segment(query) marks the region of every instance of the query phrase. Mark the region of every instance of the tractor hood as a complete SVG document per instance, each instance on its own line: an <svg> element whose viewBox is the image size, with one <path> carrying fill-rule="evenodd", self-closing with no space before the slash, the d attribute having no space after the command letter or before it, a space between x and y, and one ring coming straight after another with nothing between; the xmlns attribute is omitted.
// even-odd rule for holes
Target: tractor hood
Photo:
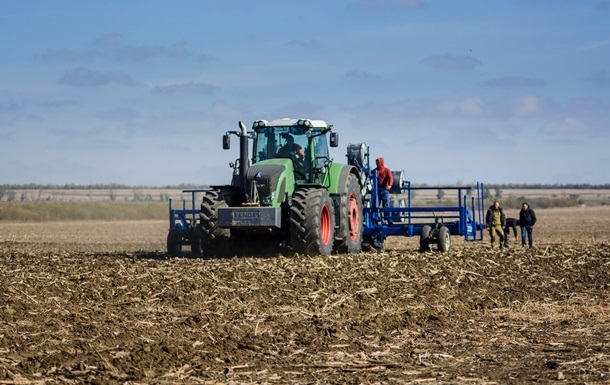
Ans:
<svg viewBox="0 0 610 385"><path fill-rule="evenodd" d="M248 168L246 175L246 192L250 202L259 202L261 206L277 206L283 202L286 197L286 193L292 194L292 191L287 191L287 186L294 186L294 174L292 161L288 159L272 159L270 160L262 161L255 164Z"/></svg>

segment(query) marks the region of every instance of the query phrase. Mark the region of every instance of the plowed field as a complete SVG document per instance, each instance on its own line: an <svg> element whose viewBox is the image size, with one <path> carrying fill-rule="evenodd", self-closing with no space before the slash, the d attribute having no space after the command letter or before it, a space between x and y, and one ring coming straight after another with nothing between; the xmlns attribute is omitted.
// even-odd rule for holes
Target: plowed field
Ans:
<svg viewBox="0 0 610 385"><path fill-rule="evenodd" d="M451 253L417 252L417 238L389 239L383 252L310 257L295 255L259 256L225 259L168 258L164 250L167 223L158 221L104 222L0 223L0 384L36 383L45 384L113 383L296 384L329 383L369 384L382 383L610 383L610 207L536 211L540 220L535 229L535 248L523 249L515 240L510 250L490 249L488 242L466 243L454 237Z"/></svg>

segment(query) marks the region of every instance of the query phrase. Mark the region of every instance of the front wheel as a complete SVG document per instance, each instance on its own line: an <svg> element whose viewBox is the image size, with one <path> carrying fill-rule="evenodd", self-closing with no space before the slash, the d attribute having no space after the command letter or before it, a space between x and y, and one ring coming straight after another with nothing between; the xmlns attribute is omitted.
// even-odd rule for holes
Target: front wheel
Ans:
<svg viewBox="0 0 610 385"><path fill-rule="evenodd" d="M204 195L202 199L200 217L202 248L203 255L207 257L227 257L231 256L233 249L231 242L231 233L229 229L222 228L218 226L218 209L224 207L232 207L235 203L235 192L227 190L211 190Z"/></svg>
<svg viewBox="0 0 610 385"><path fill-rule="evenodd" d="M174 227L169 230L167 240L167 250L168 254L172 257L177 257L181 254L182 246L182 238L181 231L177 228Z"/></svg>
<svg viewBox="0 0 610 385"><path fill-rule="evenodd" d="M334 236L334 208L332 200L326 189L305 188L296 190L292 198L292 205L290 209L290 234L292 246L296 252L312 256L317 255L329 255L332 251Z"/></svg>
<svg viewBox="0 0 610 385"><path fill-rule="evenodd" d="M437 243L439 251L444 252L448 252L450 249L451 242L450 233L448 228L444 226L442 226L439 230L438 238L438 242Z"/></svg>
<svg viewBox="0 0 610 385"><path fill-rule="evenodd" d="M203 255L202 240L202 231L201 226L197 225L191 229L191 234L190 241L191 251L192 257L199 257Z"/></svg>
<svg viewBox="0 0 610 385"><path fill-rule="evenodd" d="M424 225L422 229L420 237L420 251L422 252L431 250L430 249L429 242L430 242L429 238L432 228L428 225Z"/></svg>

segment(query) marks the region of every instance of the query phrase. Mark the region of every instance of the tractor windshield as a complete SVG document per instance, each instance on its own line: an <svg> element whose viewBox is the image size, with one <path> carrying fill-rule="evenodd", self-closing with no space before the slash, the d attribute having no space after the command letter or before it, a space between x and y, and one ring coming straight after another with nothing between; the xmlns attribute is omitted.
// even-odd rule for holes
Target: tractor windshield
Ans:
<svg viewBox="0 0 610 385"><path fill-rule="evenodd" d="M287 158L292 159L295 167L295 171L300 174L298 179L307 179L310 170L309 139L306 134L308 130L302 127L287 126L283 127L267 127L256 130L257 133L253 151L254 163L268 159L281 158Z"/></svg>

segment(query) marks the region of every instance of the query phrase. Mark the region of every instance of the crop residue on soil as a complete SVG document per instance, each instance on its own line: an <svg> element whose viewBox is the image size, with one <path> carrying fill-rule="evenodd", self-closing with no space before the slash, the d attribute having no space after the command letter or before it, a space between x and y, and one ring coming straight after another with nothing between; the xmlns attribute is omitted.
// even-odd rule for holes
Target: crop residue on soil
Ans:
<svg viewBox="0 0 610 385"><path fill-rule="evenodd" d="M290 256L206 260L186 258L167 258L162 251L95 251L52 244L28 242L0 237L0 271L2 275L0 298L0 383L10 383L377 383L442 382L447 383L610 382L610 244L608 240L547 242L533 249L490 250L486 244L459 243L450 253L419 253L409 242L395 244L385 252L317 257Z"/></svg>

